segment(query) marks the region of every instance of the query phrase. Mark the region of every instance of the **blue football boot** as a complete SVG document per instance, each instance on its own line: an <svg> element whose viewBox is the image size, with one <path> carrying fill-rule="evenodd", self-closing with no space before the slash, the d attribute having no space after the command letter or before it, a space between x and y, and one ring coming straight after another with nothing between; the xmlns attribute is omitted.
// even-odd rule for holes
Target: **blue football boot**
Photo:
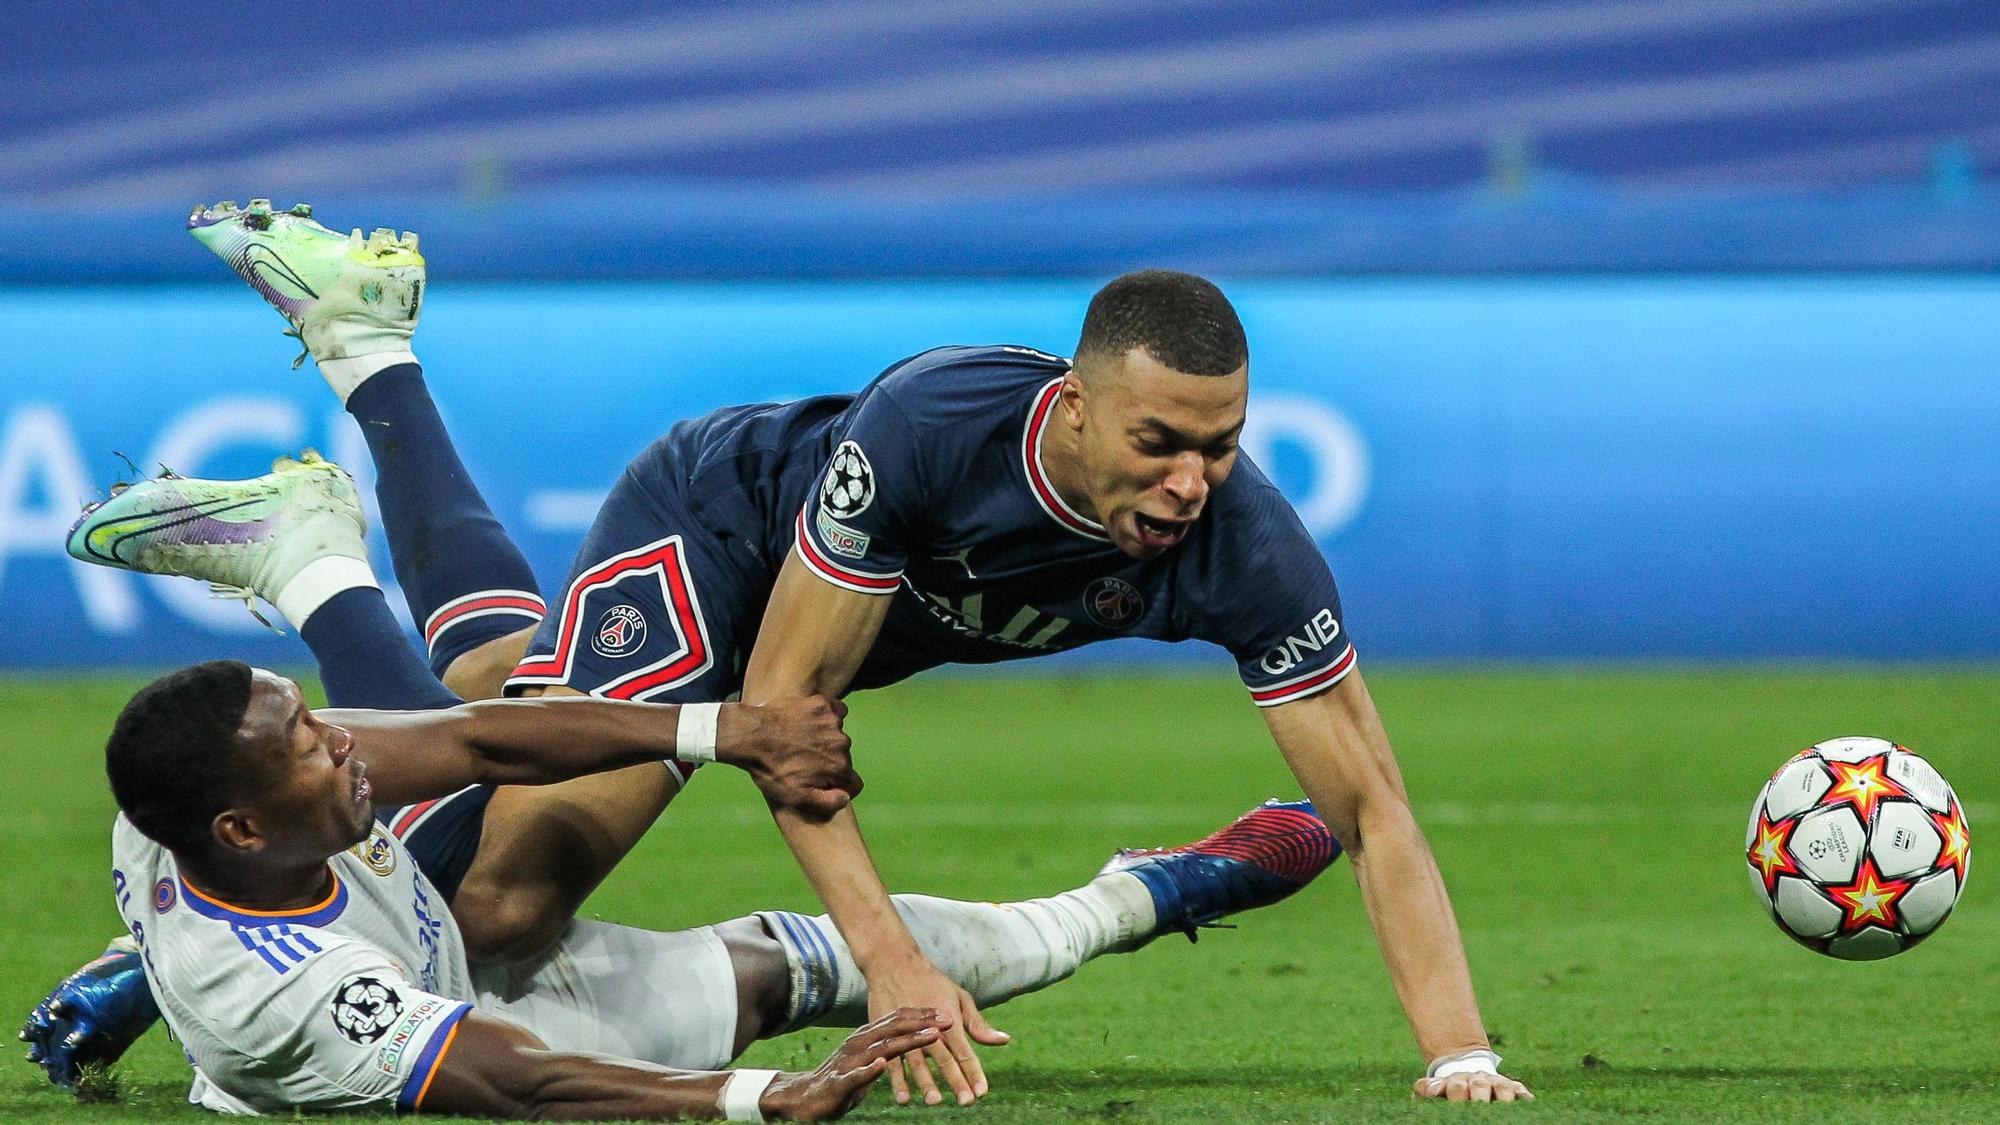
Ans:
<svg viewBox="0 0 2000 1125"><path fill-rule="evenodd" d="M115 940L104 953L63 980L30 1014L18 1037L31 1045L26 1058L41 1067L57 1087L73 1090L85 1065L114 1063L161 1015L146 980L141 956L129 936Z"/></svg>
<svg viewBox="0 0 2000 1125"><path fill-rule="evenodd" d="M1273 801L1258 806L1219 831L1179 848L1122 850L1103 867L1099 875L1123 871L1137 876L1150 892L1156 909L1155 928L1142 941L1170 932L1185 932L1193 941L1198 927L1208 926L1225 916L1278 902L1303 887L1339 857L1341 847L1309 801Z"/></svg>

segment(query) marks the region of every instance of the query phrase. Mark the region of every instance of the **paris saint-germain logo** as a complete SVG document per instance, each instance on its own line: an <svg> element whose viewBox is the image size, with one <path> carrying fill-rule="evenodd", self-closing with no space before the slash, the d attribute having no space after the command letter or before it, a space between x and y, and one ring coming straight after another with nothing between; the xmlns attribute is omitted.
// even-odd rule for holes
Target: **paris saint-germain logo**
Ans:
<svg viewBox="0 0 2000 1125"><path fill-rule="evenodd" d="M606 611L599 622L592 640L592 646L597 653L608 658L624 657L635 651L643 644L647 631L647 620L637 608L626 604L620 604Z"/></svg>
<svg viewBox="0 0 2000 1125"><path fill-rule="evenodd" d="M822 508L835 519L848 519L858 515L869 507L875 495L872 467L862 449L855 441L841 442L830 459L827 472L821 486L820 497Z"/></svg>
<svg viewBox="0 0 2000 1125"><path fill-rule="evenodd" d="M173 907L177 899L177 894L173 881L163 878L157 882L154 891L154 907L157 913L166 915Z"/></svg>
<svg viewBox="0 0 2000 1125"><path fill-rule="evenodd" d="M1086 612L1093 621L1106 628L1123 630L1130 627L1143 615L1145 607L1144 597L1138 589L1131 584L1115 577L1103 577L1092 582L1086 589L1083 599Z"/></svg>

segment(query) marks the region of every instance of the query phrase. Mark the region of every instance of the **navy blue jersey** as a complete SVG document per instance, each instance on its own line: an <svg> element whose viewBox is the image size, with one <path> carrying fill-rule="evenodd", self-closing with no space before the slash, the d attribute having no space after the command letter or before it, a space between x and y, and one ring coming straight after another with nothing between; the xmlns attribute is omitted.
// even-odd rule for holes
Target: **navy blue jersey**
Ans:
<svg viewBox="0 0 2000 1125"><path fill-rule="evenodd" d="M1231 652L1256 703L1266 707L1306 696L1336 683L1354 664L1335 584L1324 558L1287 501L1248 457L1242 455L1183 542L1154 559L1137 561L1116 548L1098 524L1068 507L1049 483L1038 453L1068 360L1019 347L948 347L923 353L890 368L850 402L833 399L719 413L701 421L701 460L735 478L735 490L710 489L724 480L690 480L705 503L763 508L766 560L793 549L817 576L842 588L894 598L881 634L853 682L855 688L877 687L939 664L992 662L1038 655L1117 637L1212 641ZM799 471L811 456L822 469L807 477ZM727 522L743 528L750 512Z"/></svg>

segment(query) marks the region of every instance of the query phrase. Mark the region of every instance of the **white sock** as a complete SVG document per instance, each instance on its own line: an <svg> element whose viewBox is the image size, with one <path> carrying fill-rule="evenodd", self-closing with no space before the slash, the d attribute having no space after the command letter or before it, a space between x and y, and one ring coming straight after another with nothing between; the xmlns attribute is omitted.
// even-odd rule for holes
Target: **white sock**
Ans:
<svg viewBox="0 0 2000 1125"><path fill-rule="evenodd" d="M1046 987L1073 974L1085 961L1124 947L1150 931L1156 920L1151 894L1136 876L1123 871L1099 877L1086 886L1051 897L1005 904L963 902L922 895L896 895L891 898L924 952L944 974L966 989L982 1008ZM785 947L792 974L792 996L786 1029L812 1025L857 1026L867 1019L866 982L830 918L767 911L757 915Z"/></svg>
<svg viewBox="0 0 2000 1125"><path fill-rule="evenodd" d="M329 600L345 590L360 587L379 588L379 583L366 560L329 554L307 564L269 599L281 615L296 629L302 628L309 617Z"/></svg>
<svg viewBox="0 0 2000 1125"><path fill-rule="evenodd" d="M370 377L390 367L418 362L411 351L403 350L343 358L318 359L317 364L322 375L344 405L353 392Z"/></svg>

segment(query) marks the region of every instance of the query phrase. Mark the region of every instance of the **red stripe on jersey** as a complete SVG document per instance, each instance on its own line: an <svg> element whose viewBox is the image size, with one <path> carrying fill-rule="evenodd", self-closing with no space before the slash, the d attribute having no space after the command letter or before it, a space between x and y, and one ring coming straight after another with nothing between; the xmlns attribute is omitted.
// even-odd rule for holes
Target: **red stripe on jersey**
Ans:
<svg viewBox="0 0 2000 1125"><path fill-rule="evenodd" d="M434 799L411 805L395 818L390 828L391 834L401 840L414 826L415 822L438 803L440 799Z"/></svg>
<svg viewBox="0 0 2000 1125"><path fill-rule="evenodd" d="M1046 385L1040 392L1030 412L1023 439L1022 458L1029 483L1039 504L1049 515L1071 531L1090 538L1109 539L1102 526L1087 519L1069 507L1046 478L1040 463L1039 450L1042 433L1059 397L1062 381L1060 377Z"/></svg>
<svg viewBox="0 0 2000 1125"><path fill-rule="evenodd" d="M1253 689L1251 693L1254 702L1260 705L1269 705L1284 702L1310 694L1338 680L1353 666L1356 658L1355 648L1350 644L1339 658L1329 667L1302 680L1262 689Z"/></svg>
<svg viewBox="0 0 2000 1125"><path fill-rule="evenodd" d="M518 593L496 593L472 597L442 608L433 614L425 629L426 644L434 643L437 636L446 628L470 614L490 610L506 610L517 611L523 615L540 618L546 615L546 607L541 599Z"/></svg>
<svg viewBox="0 0 2000 1125"><path fill-rule="evenodd" d="M804 508L798 516L797 539L804 561L823 577L865 588L871 591L892 592L901 585L901 575L880 575L850 570L826 558L819 550L807 530Z"/></svg>

